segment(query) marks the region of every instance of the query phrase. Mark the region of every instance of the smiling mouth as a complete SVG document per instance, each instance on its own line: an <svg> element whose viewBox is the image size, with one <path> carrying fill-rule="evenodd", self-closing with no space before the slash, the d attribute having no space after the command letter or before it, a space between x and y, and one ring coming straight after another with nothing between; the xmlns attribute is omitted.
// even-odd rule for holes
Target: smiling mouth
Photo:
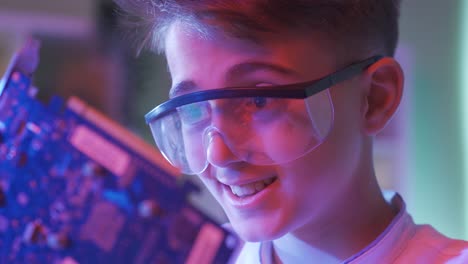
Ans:
<svg viewBox="0 0 468 264"><path fill-rule="evenodd" d="M227 185L231 191L234 195L241 198L245 197L252 196L260 192L273 183L276 179L276 177L272 177L267 179L242 185Z"/></svg>

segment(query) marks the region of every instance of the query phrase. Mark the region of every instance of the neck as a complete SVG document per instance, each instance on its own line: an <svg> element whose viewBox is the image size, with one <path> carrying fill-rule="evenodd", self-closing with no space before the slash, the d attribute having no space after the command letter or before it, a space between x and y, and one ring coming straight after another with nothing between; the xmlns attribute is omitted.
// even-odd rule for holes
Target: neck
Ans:
<svg viewBox="0 0 468 264"><path fill-rule="evenodd" d="M273 249L274 255L273 254L274 263L291 263L302 264L311 263L311 259L315 263L339 263L340 259L335 256L312 245L299 238L293 234L289 233L279 239L275 240L273 245Z"/></svg>
<svg viewBox="0 0 468 264"><path fill-rule="evenodd" d="M275 263L311 263L311 259L315 263L340 263L362 250L379 236L390 223L396 213L388 204L371 206L363 204L361 208L356 208L350 211L345 205L349 203L344 203L342 209L344 213L335 216L329 219L328 223L306 225L278 239L273 241L273 251Z"/></svg>
<svg viewBox="0 0 468 264"><path fill-rule="evenodd" d="M327 211L320 213L320 218L312 220L288 234L278 239L273 241L274 257L277 263L312 263L340 263L362 250L379 236L391 222L397 212L384 199L373 172L373 167L367 170L359 170L360 175L353 178L358 180L350 182L346 190L339 190L341 194L327 207Z"/></svg>

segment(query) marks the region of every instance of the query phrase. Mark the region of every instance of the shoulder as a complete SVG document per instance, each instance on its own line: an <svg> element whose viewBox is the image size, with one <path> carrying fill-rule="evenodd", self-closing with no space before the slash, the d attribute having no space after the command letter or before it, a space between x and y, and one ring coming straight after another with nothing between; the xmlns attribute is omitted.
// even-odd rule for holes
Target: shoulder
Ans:
<svg viewBox="0 0 468 264"><path fill-rule="evenodd" d="M431 226L429 225L418 225L415 234L408 242L402 253L397 259L396 263L442 263L457 264L468 263L468 242L466 241L448 238L440 233Z"/></svg>

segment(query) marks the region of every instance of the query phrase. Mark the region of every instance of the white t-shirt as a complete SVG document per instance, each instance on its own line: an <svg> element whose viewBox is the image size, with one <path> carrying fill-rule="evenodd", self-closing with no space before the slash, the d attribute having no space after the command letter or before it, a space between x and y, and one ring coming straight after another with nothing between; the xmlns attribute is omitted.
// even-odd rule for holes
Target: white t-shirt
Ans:
<svg viewBox="0 0 468 264"><path fill-rule="evenodd" d="M441 263L454 264L468 264L468 242L460 240L451 239L441 234L429 225L416 225L406 210L406 206L400 195L396 194L391 198L390 203L400 210L399 212L381 235L365 248L342 263L363 264L390 263L401 264L437 264ZM272 242L254 243L246 242L240 250L238 256L231 263L248 264L271 264L273 259ZM304 259L313 264L314 260L309 259L305 256Z"/></svg>

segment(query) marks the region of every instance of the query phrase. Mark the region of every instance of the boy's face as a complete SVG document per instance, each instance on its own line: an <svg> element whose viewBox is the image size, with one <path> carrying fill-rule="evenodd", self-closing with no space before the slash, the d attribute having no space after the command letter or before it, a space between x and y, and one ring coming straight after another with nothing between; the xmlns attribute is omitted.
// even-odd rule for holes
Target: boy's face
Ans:
<svg viewBox="0 0 468 264"><path fill-rule="evenodd" d="M239 160L229 149L220 137L213 137L209 150L208 159L210 163L207 169L199 175L201 179L223 208L234 228L242 238L249 241L272 240L288 232L300 232L300 228L318 228L338 220L335 216L346 213L346 208L337 207L341 200L346 199L350 189L359 187L353 185L353 178L363 171L364 165L359 162L364 152L363 143L367 138L362 132L361 126L363 117L363 97L359 87L360 78L358 77L331 88L330 92L334 108L334 125L327 139L313 151L300 158L285 164L262 166L255 165ZM168 33L165 50L172 79L173 86L183 82L191 82L197 87L189 92L237 86L250 87L266 85L278 85L308 81L320 78L331 73L349 62L340 62L325 42L313 36L285 35L265 41L262 45L218 35L207 38L201 38L188 27L180 23L174 23ZM242 185L258 182L268 183L275 180L260 192L241 198L234 194L232 189L242 193ZM276 136L275 140L293 144L296 139L285 134Z"/></svg>

